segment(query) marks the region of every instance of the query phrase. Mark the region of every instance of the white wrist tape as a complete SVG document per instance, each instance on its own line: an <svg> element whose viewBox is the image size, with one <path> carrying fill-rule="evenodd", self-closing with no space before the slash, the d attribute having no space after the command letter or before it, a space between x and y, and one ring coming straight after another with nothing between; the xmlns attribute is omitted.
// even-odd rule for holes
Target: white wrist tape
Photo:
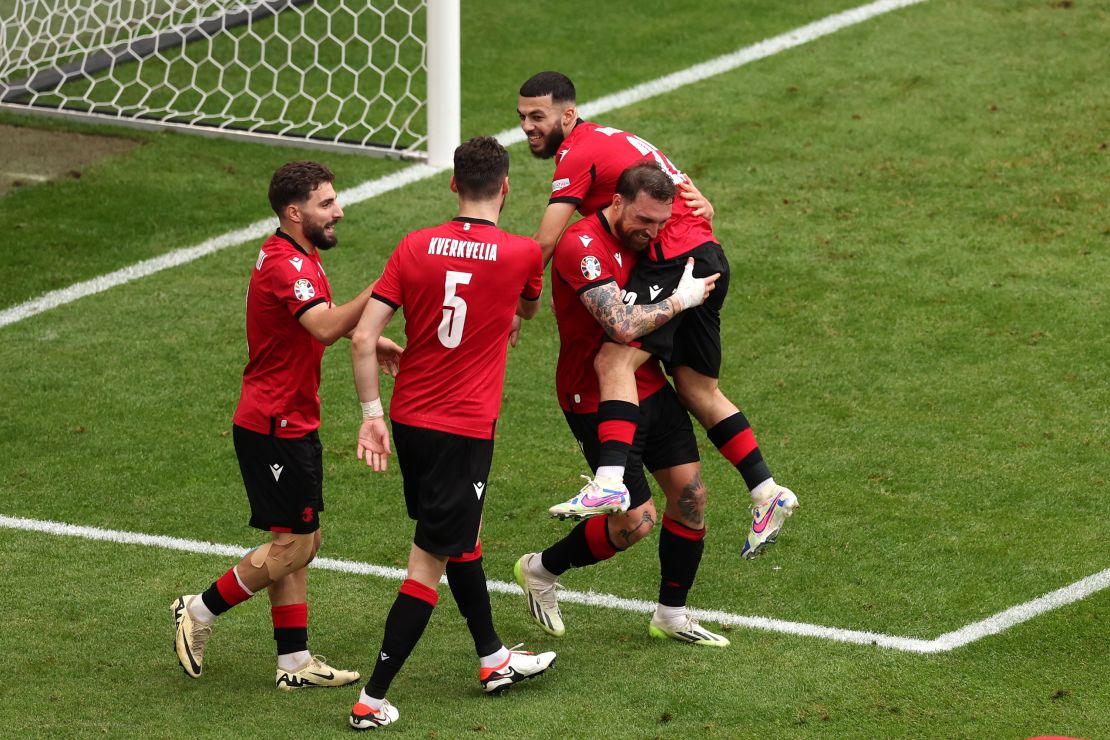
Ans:
<svg viewBox="0 0 1110 740"><path fill-rule="evenodd" d="M688 263L685 267L683 275L674 293L679 299L682 305L683 310L688 309L701 304L704 300L705 284L704 278L696 278L692 277L693 265Z"/></svg>
<svg viewBox="0 0 1110 740"><path fill-rule="evenodd" d="M384 410L380 398L379 398L365 402L361 402L361 405L364 419L373 418L380 418L384 417Z"/></svg>

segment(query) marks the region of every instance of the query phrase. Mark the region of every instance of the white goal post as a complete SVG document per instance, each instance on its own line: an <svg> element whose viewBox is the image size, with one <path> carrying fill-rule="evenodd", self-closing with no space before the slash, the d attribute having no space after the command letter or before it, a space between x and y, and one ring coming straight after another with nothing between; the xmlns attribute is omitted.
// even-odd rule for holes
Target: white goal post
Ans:
<svg viewBox="0 0 1110 740"><path fill-rule="evenodd" d="M0 109L127 125L422 161L447 168L460 138L460 0L0 0Z"/></svg>

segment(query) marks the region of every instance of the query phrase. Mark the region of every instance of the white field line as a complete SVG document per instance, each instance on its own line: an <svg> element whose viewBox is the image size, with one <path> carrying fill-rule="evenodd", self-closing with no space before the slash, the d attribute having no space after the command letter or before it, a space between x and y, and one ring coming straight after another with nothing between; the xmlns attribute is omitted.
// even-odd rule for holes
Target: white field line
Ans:
<svg viewBox="0 0 1110 740"><path fill-rule="evenodd" d="M904 637L759 617L739 615L715 610L691 610L696 617L707 622L864 645L868 645L921 654L947 652L1032 619L1042 614L1082 599L1110 586L1110 568L1067 586L932 640ZM105 529L0 515L0 527L10 529L124 544L140 545L165 549L238 558L248 551L245 547L171 537ZM559 590L559 601L646 614L654 612L655 603L602 593ZM358 575L367 575L398 581L406 577L403 569L340 559L317 557L312 564L314 568ZM491 592L520 596L522 592L516 584L490 580L487 586Z"/></svg>
<svg viewBox="0 0 1110 740"><path fill-rule="evenodd" d="M2 174L14 180L30 180L36 182L45 182L51 178L46 175L31 173L8 171L1 173Z"/></svg>
<svg viewBox="0 0 1110 740"><path fill-rule="evenodd" d="M579 109L584 117L592 117L654 97L735 69L739 67L793 48L894 10L920 3L926 0L880 0L836 14L700 64L582 105ZM179 249L43 295L0 311L0 328L77 300L228 248L260 239L275 228L274 219L268 218L193 246ZM340 193L339 200L349 206L439 174L446 170L420 163L381 178L368 181ZM518 126L501 132L495 136L506 147L524 141L524 136Z"/></svg>

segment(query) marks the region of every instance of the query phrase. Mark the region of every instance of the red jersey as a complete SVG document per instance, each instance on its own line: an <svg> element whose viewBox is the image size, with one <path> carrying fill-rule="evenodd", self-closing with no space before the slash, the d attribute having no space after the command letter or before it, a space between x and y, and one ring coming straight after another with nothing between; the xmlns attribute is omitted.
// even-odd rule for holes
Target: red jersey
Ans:
<svg viewBox="0 0 1110 740"><path fill-rule="evenodd" d="M556 388L562 410L576 413L592 413L597 411L600 398L599 385L593 362L605 338L605 330L581 301L580 294L607 282L615 282L617 287L623 287L638 258L637 252L624 248L613 234L602 213L598 211L592 216L579 220L565 231L555 248L552 264L552 293L560 340L560 350L556 372ZM639 398L644 399L659 390L667 382L654 356L635 371Z"/></svg>
<svg viewBox="0 0 1110 740"><path fill-rule="evenodd" d="M549 203L572 203L583 216L588 216L611 203L619 177L626 168L645 160L660 164L678 186L688 179L660 150L634 134L580 120L558 150ZM660 261L679 256L705 243L718 243L707 219L694 215L683 197L676 196L671 216L647 251L650 260Z"/></svg>
<svg viewBox="0 0 1110 740"><path fill-rule="evenodd" d="M307 309L322 303L331 305L331 291L317 251L310 254L280 229L263 244L249 282L246 303L246 329L249 361L244 371L240 398L233 420L235 424L255 432L283 437L302 437L320 426L319 382L324 346L300 324L299 318Z"/></svg>
<svg viewBox="0 0 1110 740"><path fill-rule="evenodd" d="M536 301L542 292L543 266L539 244L532 239L507 233L488 221L460 217L439 226L413 232L404 237L390 257L372 295L395 309L404 308L406 343L390 404L390 417L403 424L484 439L492 439L501 403L509 333L519 297Z"/></svg>

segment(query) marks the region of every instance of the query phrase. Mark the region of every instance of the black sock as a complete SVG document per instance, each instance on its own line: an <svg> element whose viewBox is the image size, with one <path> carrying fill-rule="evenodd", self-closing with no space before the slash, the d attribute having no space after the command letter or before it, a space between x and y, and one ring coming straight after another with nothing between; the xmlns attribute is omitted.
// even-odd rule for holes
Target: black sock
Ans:
<svg viewBox="0 0 1110 740"><path fill-rule="evenodd" d="M307 651L307 636L308 608L307 603L290 604L271 607L272 620L274 629L274 638L277 644L277 652L279 656L303 651Z"/></svg>
<svg viewBox="0 0 1110 740"><path fill-rule="evenodd" d="M749 423L744 414L740 411L724 419L707 431L708 438L741 474L749 490L754 490L758 485L772 476L771 472L763 457Z"/></svg>
<svg viewBox="0 0 1110 740"><path fill-rule="evenodd" d="M598 411L598 434L600 445L598 467L616 466L625 467L634 438L640 415L638 405L630 402L611 400L599 402Z"/></svg>
<svg viewBox="0 0 1110 740"><path fill-rule="evenodd" d="M541 563L546 570L557 576L572 568L585 567L601 561L592 554L586 538L586 520L579 523L562 539L550 546L541 553Z"/></svg>
<svg viewBox="0 0 1110 740"><path fill-rule="evenodd" d="M664 515L659 540L659 553L661 578L659 594L659 603L665 606L680 607L686 605L688 593L692 586L703 554L705 529L695 530L671 519Z"/></svg>
<svg viewBox="0 0 1110 740"><path fill-rule="evenodd" d="M409 656L422 635L430 619L437 597L435 590L408 578L403 584L387 616L383 641L374 669L366 686L366 693L373 698L384 698L390 684Z"/></svg>
<svg viewBox="0 0 1110 740"><path fill-rule="evenodd" d="M494 627L489 597L481 555L474 559L464 560L450 559L446 567L446 573L450 589L461 613L466 620L479 657L491 655L504 646Z"/></svg>

